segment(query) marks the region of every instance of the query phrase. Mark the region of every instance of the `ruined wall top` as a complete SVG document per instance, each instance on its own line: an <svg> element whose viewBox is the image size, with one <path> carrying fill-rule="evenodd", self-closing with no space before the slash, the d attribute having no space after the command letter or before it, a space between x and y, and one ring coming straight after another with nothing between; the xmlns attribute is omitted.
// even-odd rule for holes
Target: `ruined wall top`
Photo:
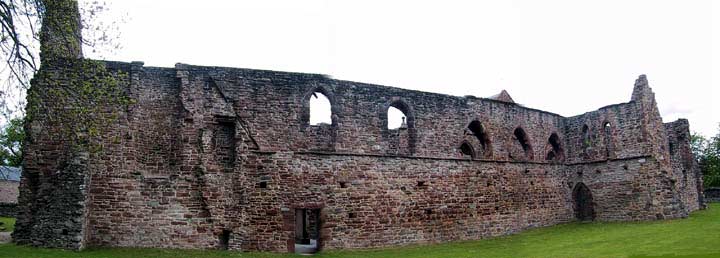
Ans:
<svg viewBox="0 0 720 258"><path fill-rule="evenodd" d="M650 98L654 98L654 94L650 88L647 80L646 75L643 74L638 77L635 82L634 87L631 98L632 101L640 101L644 99Z"/></svg>
<svg viewBox="0 0 720 258"><path fill-rule="evenodd" d="M605 191L599 195L611 210L604 219L676 217L683 208L672 208L664 215L662 209L680 204L664 194L666 182L693 182L692 173L683 181L685 164L664 162L662 156L677 160L684 151L673 151L675 158L659 150L668 145L668 134L679 144L687 132L683 122L662 124L649 88L640 83L635 100L608 106L576 116L568 117L530 108L505 100L467 96L461 97L332 79L322 75L232 68L194 66L180 64L173 68L146 67L141 63L104 62L108 76L117 76L120 85L132 101L118 110L115 122L96 139L103 149L84 160L68 162L71 166L56 163L66 152L58 143L59 135L36 134L46 125L40 116L29 122L28 131L35 134L24 165L28 170L25 183L39 182L40 188L25 187L20 196L21 212L36 220L19 220L16 236L26 243L42 241L50 246L77 248L96 243L159 246L215 246L222 226L233 225L233 232L251 232L248 243L272 242L257 225L271 225L282 220L281 207L320 207L323 203L302 201L306 196L341 196L335 193L357 192L398 194L407 199L401 187L417 185L439 197L429 205L440 205L454 198L458 212L437 214L465 214L466 198L490 194L501 199L489 199L488 211L497 212L497 201L512 207L537 207L537 196L549 196L554 205L541 210L563 211L570 208L562 197L576 182L595 183L589 187ZM84 62L98 62L85 59L55 59L40 68L47 77L35 81L37 87L62 87L66 76ZM329 123L310 124L310 102L314 94L328 97L331 117ZM185 227L177 242L154 242L161 238L121 239L139 231L155 232ZM398 128L388 127L388 111L392 106L404 113L406 123ZM205 218L192 225L183 217L180 225L169 219L178 214L176 203L184 203L183 213ZM120 227L112 220L119 215L131 220L151 217L165 224L124 223L131 226ZM615 204L625 200L634 201L629 205L640 210L639 216L625 213L627 206ZM628 194L645 186L658 195ZM340 204L339 208L348 208L343 200L327 199L326 205ZM545 220L547 214L526 210L518 214L536 214L538 219ZM370 186L364 190L340 190L348 183L351 188ZM281 250L276 247L253 246L248 249ZM42 198L34 199L33 189L42 189ZM687 204L694 199L692 194L682 196ZM517 202L505 202L506 196L515 196ZM374 211L377 202L362 206ZM412 208L420 214L428 215L425 210ZM52 181L45 181L44 175L53 175ZM57 225L69 233L60 234ZM117 234L120 240L106 240ZM350 217L340 209L336 214ZM659 203L649 208L645 203ZM70 209L75 216L65 216ZM287 243L281 238L277 246ZM73 206L55 206L59 203Z"/></svg>
<svg viewBox="0 0 720 258"><path fill-rule="evenodd" d="M144 67L141 62L126 63L108 62L108 66L128 71L134 79L133 95L140 98L140 103L152 105L161 99L181 106L175 115L184 116L187 121L200 122L212 118L236 120L256 149L266 151L277 151L281 150L423 157L547 163L563 162L570 163L637 157L651 154L653 134L644 124L654 117L643 114L648 111L638 99L655 101L644 75L639 77L631 101L604 107L578 116L566 117L516 104L506 91L500 94L504 99L453 96L333 79L323 75L234 68L196 66L177 63L175 68ZM328 124L309 125L309 100L314 93L325 95L330 102L332 122ZM388 130L388 110L391 106L397 108L406 116L406 127Z"/></svg>

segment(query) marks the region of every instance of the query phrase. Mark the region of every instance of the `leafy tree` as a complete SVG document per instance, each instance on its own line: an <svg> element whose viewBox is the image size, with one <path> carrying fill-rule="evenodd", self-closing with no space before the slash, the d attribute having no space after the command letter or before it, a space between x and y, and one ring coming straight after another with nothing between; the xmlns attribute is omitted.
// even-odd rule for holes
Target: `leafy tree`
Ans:
<svg viewBox="0 0 720 258"><path fill-rule="evenodd" d="M720 187L720 126L718 132L718 134L708 139L696 134L691 135L691 140L692 150L697 160L703 174L704 184L705 187Z"/></svg>
<svg viewBox="0 0 720 258"><path fill-rule="evenodd" d="M700 162L701 157L703 157L706 146L707 139L703 136L695 132L693 132L690 138L691 150L697 162Z"/></svg>
<svg viewBox="0 0 720 258"><path fill-rule="evenodd" d="M25 137L23 126L23 118L14 118L0 131L0 165L17 167L21 165L22 156L21 147Z"/></svg>
<svg viewBox="0 0 720 258"><path fill-rule="evenodd" d="M703 158L699 162L701 168L704 174L705 178L704 180L707 187L720 187L720 129L718 134L711 138L707 143Z"/></svg>

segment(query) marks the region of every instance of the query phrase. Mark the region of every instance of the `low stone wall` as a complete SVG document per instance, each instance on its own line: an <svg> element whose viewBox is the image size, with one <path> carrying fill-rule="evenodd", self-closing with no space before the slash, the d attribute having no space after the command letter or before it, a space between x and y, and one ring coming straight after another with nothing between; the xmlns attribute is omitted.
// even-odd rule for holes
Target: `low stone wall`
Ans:
<svg viewBox="0 0 720 258"><path fill-rule="evenodd" d="M0 203L0 217L16 217L17 211L17 204L15 203Z"/></svg>
<svg viewBox="0 0 720 258"><path fill-rule="evenodd" d="M19 190L19 182L15 181L12 181L0 180L0 203L16 203L18 198Z"/></svg>
<svg viewBox="0 0 720 258"><path fill-rule="evenodd" d="M712 187L705 189L704 193L705 197L705 200L708 202L720 202L720 187Z"/></svg>

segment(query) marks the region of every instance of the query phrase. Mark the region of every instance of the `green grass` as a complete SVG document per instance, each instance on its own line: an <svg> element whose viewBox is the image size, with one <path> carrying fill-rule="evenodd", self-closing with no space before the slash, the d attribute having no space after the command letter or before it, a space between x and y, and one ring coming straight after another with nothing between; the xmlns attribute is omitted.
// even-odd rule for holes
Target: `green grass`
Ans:
<svg viewBox="0 0 720 258"><path fill-rule="evenodd" d="M0 230L0 232L12 232L14 229L15 220L14 218L0 217L0 222L2 222L2 225L0 225L0 228L5 228L5 230Z"/></svg>
<svg viewBox="0 0 720 258"><path fill-rule="evenodd" d="M403 257L450 257L454 258L473 257L628 257L636 258L665 257L687 258L696 257L720 257L720 204L711 204L709 209L696 212L686 219L646 222L608 223L573 223L531 230L515 235L479 241L468 241L429 245L420 245L395 248L351 251L330 251L319 254L314 257L340 258ZM166 257L170 258L187 257L298 257L291 254L247 253L220 251L203 251L115 248L105 248L91 249L80 252L25 247L7 244L0 246L0 257Z"/></svg>

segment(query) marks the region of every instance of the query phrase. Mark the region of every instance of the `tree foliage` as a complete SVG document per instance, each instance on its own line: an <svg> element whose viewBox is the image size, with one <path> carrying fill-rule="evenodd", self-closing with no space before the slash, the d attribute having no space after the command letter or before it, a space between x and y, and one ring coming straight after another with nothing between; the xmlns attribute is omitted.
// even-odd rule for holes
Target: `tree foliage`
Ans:
<svg viewBox="0 0 720 258"><path fill-rule="evenodd" d="M707 139L697 134L693 134L691 137L692 150L697 160L703 174L704 186L707 187L720 187L720 126L718 132L715 136L714 136Z"/></svg>
<svg viewBox="0 0 720 258"><path fill-rule="evenodd" d="M21 165L22 156L21 147L25 137L23 126L23 118L14 118L0 131L0 165L17 167Z"/></svg>

